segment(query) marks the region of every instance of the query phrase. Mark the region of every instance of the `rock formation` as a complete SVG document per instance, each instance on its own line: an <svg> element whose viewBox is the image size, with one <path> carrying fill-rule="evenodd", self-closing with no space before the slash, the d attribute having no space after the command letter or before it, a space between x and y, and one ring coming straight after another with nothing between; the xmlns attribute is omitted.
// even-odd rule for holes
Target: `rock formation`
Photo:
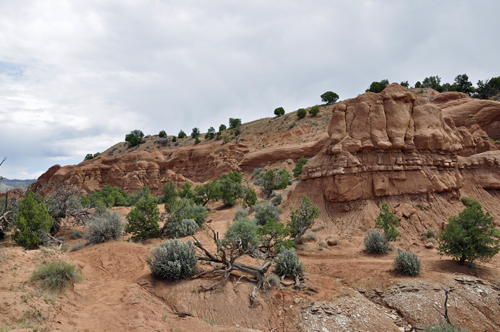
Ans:
<svg viewBox="0 0 500 332"><path fill-rule="evenodd" d="M439 95L432 100L432 104L439 106L443 111L443 117L452 119L457 127L463 126L469 128L476 128L473 132L480 128L490 137L495 140L500 140L500 102L489 100L481 100L470 97L464 93L454 92L447 92ZM473 126L478 124L478 128Z"/></svg>
<svg viewBox="0 0 500 332"><path fill-rule="evenodd" d="M50 191L51 183L58 179L81 188L82 192L98 191L106 184L116 186L130 193L147 185L156 196L162 193L162 185L170 180L177 184L187 181L197 184L208 181L234 170L250 172L255 168L306 157L313 157L304 167L296 195L320 196L330 202L344 202L377 197L438 192L448 192L462 187L464 174L476 174L477 184L486 189L498 189L499 154L495 151L498 145L489 138L500 135L500 107L500 102L473 99L463 93L451 92L439 94L433 98L423 98L395 83L390 85L381 93L365 93L353 99L342 101L333 107L331 119L326 131L321 130L308 141L282 146L252 148L249 140L256 138L247 137L238 143L223 144L219 141L174 149L162 149L150 152L125 150L121 155L110 157L106 152L94 159L72 166L53 166L32 186ZM285 139L291 133L284 131L281 137Z"/></svg>
<svg viewBox="0 0 500 332"><path fill-rule="evenodd" d="M477 157L470 159L463 158L459 160L458 154L471 155L496 148L490 145L487 134L480 129L471 134L467 128L456 128L453 119L445 120L439 102L433 103L424 98L419 98L408 90L395 83L390 85L380 94L366 93L355 98L341 102L334 107L331 121L328 128L330 139L321 152L309 161L304 167L300 178L303 182L302 186L320 189L325 199L331 202L342 202L386 196L450 191L461 188L463 178L460 170L478 164ZM499 170L498 153L488 159L493 168ZM467 99L459 94L460 99Z"/></svg>
<svg viewBox="0 0 500 332"><path fill-rule="evenodd" d="M151 152L141 151L132 151L117 157L107 157L105 153L96 158L85 161L77 165L64 166L54 165L31 186L37 191L44 193L50 192L55 181L59 179L67 183L78 187L84 193L100 190L105 185L109 184L120 188L129 193L134 192L140 187L148 186L152 193L156 195L162 195L162 186L168 181L172 181L178 185L186 181L194 183L203 183L235 170L241 171L246 170L252 172L255 167L264 167L268 164L292 159L298 159L303 156L311 157L318 153L328 139L328 135L322 134L318 140L300 145L295 145L285 149L273 148L258 150L251 152L247 145L230 143L222 145L220 141L209 144L176 149Z"/></svg>

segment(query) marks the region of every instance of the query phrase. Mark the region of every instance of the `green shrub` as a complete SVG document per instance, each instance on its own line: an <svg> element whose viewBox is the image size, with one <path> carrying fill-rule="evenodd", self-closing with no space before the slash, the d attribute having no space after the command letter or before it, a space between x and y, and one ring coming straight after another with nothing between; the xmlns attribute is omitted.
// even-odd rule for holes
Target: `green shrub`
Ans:
<svg viewBox="0 0 500 332"><path fill-rule="evenodd" d="M272 286L279 286L281 284L281 280L280 279L276 274L272 273L270 273L267 278L267 282Z"/></svg>
<svg viewBox="0 0 500 332"><path fill-rule="evenodd" d="M241 119L237 118L229 118L229 122L230 128L235 128L240 126L241 124Z"/></svg>
<svg viewBox="0 0 500 332"><path fill-rule="evenodd" d="M274 114L278 117L279 117L285 114L285 111L283 107L279 107L274 110Z"/></svg>
<svg viewBox="0 0 500 332"><path fill-rule="evenodd" d="M200 143L202 141L197 137L195 137L195 143L194 144L196 145Z"/></svg>
<svg viewBox="0 0 500 332"><path fill-rule="evenodd" d="M13 241L26 249L34 249L43 243L43 233L48 233L51 229L54 223L52 218L49 214L46 207L43 203L38 203L35 201L33 192L29 188L26 195L18 206L17 223L16 228L11 236Z"/></svg>
<svg viewBox="0 0 500 332"><path fill-rule="evenodd" d="M424 332L469 332L469 330L456 326L455 326L448 324L441 319L440 318L440 323L429 327L424 328Z"/></svg>
<svg viewBox="0 0 500 332"><path fill-rule="evenodd" d="M170 180L168 182L163 185L163 191L164 195L163 196L163 200L165 204L165 208L167 212L170 212L170 205L176 200L177 194L176 187L174 183Z"/></svg>
<svg viewBox="0 0 500 332"><path fill-rule="evenodd" d="M243 219L248 217L248 211L245 211L247 210L239 208L235 213L235 217L234 215L233 221L243 218Z"/></svg>
<svg viewBox="0 0 500 332"><path fill-rule="evenodd" d="M172 137L172 142L176 142L177 141L177 137L175 136Z"/></svg>
<svg viewBox="0 0 500 332"><path fill-rule="evenodd" d="M291 215L290 216L290 220L287 225L294 243L297 244L300 240L301 236L305 234L308 229L314 226L315 220L320 214L321 212L317 206L313 205L311 199L306 195L304 195L301 201L300 205L297 209L293 209L293 206L290 206Z"/></svg>
<svg viewBox="0 0 500 332"><path fill-rule="evenodd" d="M76 251L81 249L86 245L82 242L80 242L76 244L71 247L71 251Z"/></svg>
<svg viewBox="0 0 500 332"><path fill-rule="evenodd" d="M71 284L79 282L83 279L81 271L74 265L69 264L64 261L59 260L45 263L35 270L33 271L32 280L34 281L38 281L41 287L47 289L54 291L61 291Z"/></svg>
<svg viewBox="0 0 500 332"><path fill-rule="evenodd" d="M218 181L219 182L220 198L222 199L225 206L232 206L236 204L237 199L243 197L244 193L244 189L241 183L242 181L242 176L238 171L234 171L226 175L226 173L220 177Z"/></svg>
<svg viewBox="0 0 500 332"><path fill-rule="evenodd" d="M191 204L188 208L189 214L189 218L192 219L197 223L198 227L201 227L206 221L207 216L208 218L208 210L206 207L194 204Z"/></svg>
<svg viewBox="0 0 500 332"><path fill-rule="evenodd" d="M389 84L389 81L386 79L384 79L379 82L372 82L369 89L366 90L366 92L370 92L379 93L383 91ZM417 88L417 83L416 85ZM418 83L420 82L416 82Z"/></svg>
<svg viewBox="0 0 500 332"><path fill-rule="evenodd" d="M294 177L299 177L302 173L302 169L305 164L309 161L307 158L303 157L302 156L296 164L293 170L292 169Z"/></svg>
<svg viewBox="0 0 500 332"><path fill-rule="evenodd" d="M208 202L213 201L217 201L220 196L220 184L215 178L211 183L209 182L205 183L201 186L197 185L194 189L194 200L196 204L205 206Z"/></svg>
<svg viewBox="0 0 500 332"><path fill-rule="evenodd" d="M200 134L199 128L196 127L192 129L191 137L193 138L197 138Z"/></svg>
<svg viewBox="0 0 500 332"><path fill-rule="evenodd" d="M336 93L331 91L327 91L321 95L321 100L329 105L334 103L339 99L339 95Z"/></svg>
<svg viewBox="0 0 500 332"><path fill-rule="evenodd" d="M366 237L365 235L364 241L365 247L367 252L374 253L380 253L384 254L388 251L389 247L389 244L387 238L383 235L377 231L371 231L373 232L368 231Z"/></svg>
<svg viewBox="0 0 500 332"><path fill-rule="evenodd" d="M177 196L181 198L192 199L196 198L195 197L195 194L193 190L191 189L192 185L189 181L185 181L178 190L177 192Z"/></svg>
<svg viewBox="0 0 500 332"><path fill-rule="evenodd" d="M257 201L257 196L256 191L252 188L248 187L244 198L243 199L243 206L246 207L246 206L251 207L255 205Z"/></svg>
<svg viewBox="0 0 500 332"><path fill-rule="evenodd" d="M260 178L260 183L262 187L261 190L266 197L270 197L275 189L276 190L285 189L288 185L289 181L291 177L287 170L283 169L276 168L266 171Z"/></svg>
<svg viewBox="0 0 500 332"><path fill-rule="evenodd" d="M130 147L136 146L142 143L143 142L144 134L142 131L138 130L134 130L125 136L125 140L128 144Z"/></svg>
<svg viewBox="0 0 500 332"><path fill-rule="evenodd" d="M317 236L316 234L312 232L309 232L304 235L306 236L304 236L307 241L309 241L313 242L317 240Z"/></svg>
<svg viewBox="0 0 500 332"><path fill-rule="evenodd" d="M195 270L197 261L196 250L190 239L188 242L184 242L174 239L165 242L151 251L151 256L147 257L146 261L153 274L156 278L175 280L192 276Z"/></svg>
<svg viewBox="0 0 500 332"><path fill-rule="evenodd" d="M421 235L422 240L430 239L435 237L436 232L432 229L428 229L427 231L422 232L422 237Z"/></svg>
<svg viewBox="0 0 500 332"><path fill-rule="evenodd" d="M213 139L215 137L216 133L215 129L214 127L210 127L207 132L205 136L205 139Z"/></svg>
<svg viewBox="0 0 500 332"><path fill-rule="evenodd" d="M242 218L235 221L229 228L226 232L224 236L223 243L224 246L230 246L239 247L246 253L253 252L258 246L260 242L257 232L258 228L255 222L251 221L246 218Z"/></svg>
<svg viewBox="0 0 500 332"><path fill-rule="evenodd" d="M70 238L71 239L79 239L84 237L84 234L80 231L75 231L71 233Z"/></svg>
<svg viewBox="0 0 500 332"><path fill-rule="evenodd" d="M268 220L272 218L277 221L279 220L280 213L282 212L282 209L266 202L267 203L260 204L256 206L255 207L255 220L258 225L264 226Z"/></svg>
<svg viewBox="0 0 500 332"><path fill-rule="evenodd" d="M275 260L275 271L278 276L284 276L289 278L293 278L297 275L302 273L303 264L299 262L299 258L294 248L290 248L290 249L283 247Z"/></svg>
<svg viewBox="0 0 500 332"><path fill-rule="evenodd" d="M96 216L88 225L89 231L85 237L89 243L94 244L106 242L112 240L118 240L123 234L124 226L123 228L122 219L115 211L106 210L106 213Z"/></svg>
<svg viewBox="0 0 500 332"><path fill-rule="evenodd" d="M384 202L381 207L380 212L376 219L376 223L375 227L384 230L385 235L388 241L396 241L399 236L400 238L400 233L396 229L399 225L399 221L398 217L394 215L394 211L389 211L389 205Z"/></svg>
<svg viewBox="0 0 500 332"><path fill-rule="evenodd" d="M186 137L186 133L182 130L181 130L178 135L178 139L179 138L181 139Z"/></svg>
<svg viewBox="0 0 500 332"><path fill-rule="evenodd" d="M314 106L310 108L309 113L312 116L316 116L320 111L320 110L319 106Z"/></svg>
<svg viewBox="0 0 500 332"><path fill-rule="evenodd" d="M260 174L262 170L261 168L255 168L251 176L251 179L255 178L256 176L260 175Z"/></svg>
<svg viewBox="0 0 500 332"><path fill-rule="evenodd" d="M411 276L416 276L420 274L420 261L415 253L402 250L398 250L398 252L394 262L395 264L396 270L404 274Z"/></svg>
<svg viewBox="0 0 500 332"><path fill-rule="evenodd" d="M281 204L283 199L283 198L282 194L277 194L271 199L271 203L275 206L277 206Z"/></svg>
<svg viewBox="0 0 500 332"><path fill-rule="evenodd" d="M227 129L226 125L222 124L219 126L219 133Z"/></svg>
<svg viewBox="0 0 500 332"><path fill-rule="evenodd" d="M160 228L158 222L160 214L156 198L149 193L147 189L145 196L137 202L135 207L127 214L126 218L128 223L125 231L132 234L134 239L144 239L158 236Z"/></svg>
<svg viewBox="0 0 500 332"><path fill-rule="evenodd" d="M462 265L467 261L472 264L476 259L485 261L491 258L500 251L498 245L499 241L495 237L495 225L492 218L488 212L485 215L479 203L467 207L457 216L451 216L448 220L448 224L438 236L439 245L438 248L439 255L447 255L452 257Z"/></svg>
<svg viewBox="0 0 500 332"><path fill-rule="evenodd" d="M477 206L482 207L481 203L476 199L475 198L467 197L463 196L461 200L464 205L468 207L475 205L479 205Z"/></svg>
<svg viewBox="0 0 500 332"><path fill-rule="evenodd" d="M301 108L297 110L297 115L299 119L300 117L300 119L305 117L307 113L305 109Z"/></svg>
<svg viewBox="0 0 500 332"><path fill-rule="evenodd" d="M105 185L102 190L89 193L86 199L82 195L81 202L83 206L92 207L96 207L102 203L105 207L110 208L114 206L126 206L130 205L130 199L126 192L119 188L109 185Z"/></svg>
<svg viewBox="0 0 500 332"><path fill-rule="evenodd" d="M86 155L84 159L84 161L93 159L95 157L90 153Z"/></svg>
<svg viewBox="0 0 500 332"><path fill-rule="evenodd" d="M167 133L163 130L159 132L159 137L166 137L167 135Z"/></svg>
<svg viewBox="0 0 500 332"><path fill-rule="evenodd" d="M175 221L171 222L168 223L167 228L168 234L173 238L177 238L184 237L189 235L193 235L199 228L198 225L195 220L191 219L183 219L179 222Z"/></svg>

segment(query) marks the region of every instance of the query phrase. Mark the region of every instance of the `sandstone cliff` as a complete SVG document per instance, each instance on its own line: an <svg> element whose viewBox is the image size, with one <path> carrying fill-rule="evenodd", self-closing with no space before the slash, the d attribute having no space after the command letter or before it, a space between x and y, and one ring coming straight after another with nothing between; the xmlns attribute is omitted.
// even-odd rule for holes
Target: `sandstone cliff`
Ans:
<svg viewBox="0 0 500 332"><path fill-rule="evenodd" d="M495 144L491 144L487 134L479 128L472 134L466 127L456 128L453 119L444 119L439 100L433 103L424 98L419 98L408 90L395 83L390 85L381 94L367 93L350 100L343 101L335 106L328 129L329 141L324 147L304 168L298 188L302 192L301 187L314 188L322 192L325 200L331 202L341 202L387 196L451 191L462 187L463 181L461 170L478 166L490 167L491 177L497 178L500 165L497 151L487 158L490 162L479 164L477 157L459 159L458 155L473 155L477 153L496 149ZM491 187L487 181L480 182L487 187ZM441 103L447 105L452 97ZM459 99L468 99L458 94Z"/></svg>

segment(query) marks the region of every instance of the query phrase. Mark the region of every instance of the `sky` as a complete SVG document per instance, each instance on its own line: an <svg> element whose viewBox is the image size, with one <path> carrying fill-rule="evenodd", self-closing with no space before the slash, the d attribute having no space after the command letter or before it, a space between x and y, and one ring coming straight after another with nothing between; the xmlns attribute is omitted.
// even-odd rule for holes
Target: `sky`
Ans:
<svg viewBox="0 0 500 332"><path fill-rule="evenodd" d="M440 76L443 82L453 83L455 76L466 73L474 84L479 80L500 76L499 1L429 0L411 1L391 0L369 1L342 0L332 1L262 0L248 1L220 0L203 1L133 0L0 0L0 158L9 157L0 168L0 175L10 179L35 179L53 165L71 165L80 163L87 153L101 152L124 139L126 134L135 129L142 130L146 135L165 130L168 135L177 135L181 129L189 134L195 126L204 134L210 126L217 128L231 118L241 118L243 123L274 115L274 108L283 107L288 112L321 103L320 94L333 90L343 99L352 98L364 92L372 82L387 79L391 82L409 81L411 86L429 76Z"/></svg>

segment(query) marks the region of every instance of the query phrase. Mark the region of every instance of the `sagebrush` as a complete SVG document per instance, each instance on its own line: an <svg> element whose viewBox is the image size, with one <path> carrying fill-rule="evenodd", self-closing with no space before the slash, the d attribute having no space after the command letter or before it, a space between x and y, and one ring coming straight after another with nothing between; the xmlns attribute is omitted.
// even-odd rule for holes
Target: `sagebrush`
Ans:
<svg viewBox="0 0 500 332"><path fill-rule="evenodd" d="M299 262L299 258L294 248L287 249L289 248L282 247L281 251L275 260L275 271L278 276L284 276L289 278L293 278L297 275L302 273L303 264Z"/></svg>
<svg viewBox="0 0 500 332"><path fill-rule="evenodd" d="M177 238L184 237L189 235L193 235L198 229L198 225L194 219L182 219L180 222L176 221L169 222L167 226L167 230L169 235L173 238Z"/></svg>
<svg viewBox="0 0 500 332"><path fill-rule="evenodd" d="M389 247L389 244L387 239L386 236L377 231L371 231L373 232L368 231L366 237L365 235L364 241L365 247L367 252L374 253L380 253L384 254L388 251Z"/></svg>
<svg viewBox="0 0 500 332"><path fill-rule="evenodd" d="M51 261L42 265L37 269L33 271L32 280L34 281L38 281L41 287L53 291L62 290L72 284L83 280L83 276L80 270L76 266L61 260L56 261Z"/></svg>
<svg viewBox="0 0 500 332"><path fill-rule="evenodd" d="M266 203L262 204L260 204L256 206L255 205L254 211L255 209L255 220L257 224L262 226L266 224L267 220L271 219L272 218L277 221L279 221L279 217L282 210L281 208L277 207L272 204Z"/></svg>
<svg viewBox="0 0 500 332"><path fill-rule="evenodd" d="M421 263L419 259L417 254L410 252L402 250L398 250L398 252L394 262L397 271L410 276L416 276L420 274Z"/></svg>
<svg viewBox="0 0 500 332"><path fill-rule="evenodd" d="M185 242L175 239L165 242L151 251L151 256L147 257L146 261L154 276L160 279L165 279L176 280L192 276L195 270L197 262L196 250L191 240Z"/></svg>
<svg viewBox="0 0 500 332"><path fill-rule="evenodd" d="M122 223L122 218L115 212L110 210L106 210L103 214L96 216L88 225L89 230L85 237L89 243L94 244L106 242L112 240L118 240L123 234L124 227Z"/></svg>

